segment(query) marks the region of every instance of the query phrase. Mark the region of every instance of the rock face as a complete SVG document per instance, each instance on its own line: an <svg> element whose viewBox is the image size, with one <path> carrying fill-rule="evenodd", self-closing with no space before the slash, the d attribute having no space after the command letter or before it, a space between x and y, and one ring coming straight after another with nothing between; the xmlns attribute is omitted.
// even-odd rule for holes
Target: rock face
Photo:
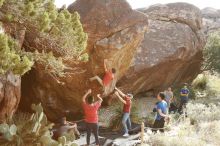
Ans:
<svg viewBox="0 0 220 146"><path fill-rule="evenodd" d="M16 110L20 101L21 94L20 90L21 86L21 80L19 76L16 76L11 73L8 73L8 74L0 76L0 123L2 123L6 120L12 117L12 116Z"/></svg>
<svg viewBox="0 0 220 146"><path fill-rule="evenodd" d="M77 11L81 17L81 22L83 23L84 31L87 32L89 37L87 50L89 51L90 57L90 66L91 64L93 74L98 74L103 73L103 59L108 59L109 60L108 64L109 68L113 67L118 69L117 78L120 78L128 68L131 61L136 51L137 47L143 38L143 34L146 30L148 22L147 17L143 14L137 11L132 9L128 3L124 0L104 0L106 1L98 0L79 0L69 6L68 10L71 12Z"/></svg>
<svg viewBox="0 0 220 146"><path fill-rule="evenodd" d="M144 40L138 49L129 70L125 76L121 79L118 85L127 91L137 93L149 90L154 90L158 91L165 88L169 86L175 86L180 84L184 82L191 82L200 71L202 60L202 49L205 45L205 41L202 26L202 15L200 10L196 7L192 5L184 3L174 3L172 4L162 5L158 5L152 6L146 9L141 9L139 10L147 15L149 20L149 30L145 34Z"/></svg>
<svg viewBox="0 0 220 146"><path fill-rule="evenodd" d="M54 78L45 73L39 68L34 69L22 78L22 97L21 108L26 109L32 102L41 102L44 108L46 113L50 120L55 120L61 116L67 110L71 112L75 119L77 114L82 113L81 103L81 99L86 90L91 88L97 93L103 92L98 82L89 82L89 78L95 75L101 76L104 72L103 63L103 59L108 59L108 68L114 67L117 71L116 76L111 86L108 87L108 95L112 92L116 83L119 83L116 85L126 91L137 93L153 89L159 90L171 85L177 85L183 82L189 82L193 80L195 76L199 73L202 60L202 49L205 43L204 36L202 30L202 18L201 11L197 8L188 4L182 3L153 6L147 9L142 9L138 11L132 10L128 3L124 0L78 0L68 7L68 11L72 12L76 11L80 14L84 29L88 34L89 37L87 50L89 55L89 62L85 63L82 62L78 63L71 62L71 60L67 61L68 65L74 68L71 75L61 79L64 84L58 84ZM149 18L149 27L148 24L148 16Z"/></svg>
<svg viewBox="0 0 220 146"><path fill-rule="evenodd" d="M112 92L117 81L119 79L124 75L127 69L128 69L137 49L144 37L144 33L147 29L148 22L146 16L142 13L131 9L130 5L124 0L82 0L78 0L71 5L68 9L71 12L77 11L80 15L85 32L87 32L89 37L87 50L90 57L89 62L85 63L78 63L78 64L68 61L68 66L75 68L71 75L60 80L65 84L59 84L50 76L46 74L40 69L36 68L22 78L22 94L21 109L28 109L27 105L34 102L41 102L49 119L55 120L61 116L66 110L73 112L74 118L82 112L81 103L81 98L87 89L92 88L97 94L103 91L96 81L90 83L89 78L95 75L101 76L104 72L103 63L104 58L109 60L107 64L109 68L113 67L117 69L116 76L111 86L108 87L108 93Z"/></svg>
<svg viewBox="0 0 220 146"><path fill-rule="evenodd" d="M205 28L205 32L208 36L208 34L213 32L218 31L220 30L220 10L219 10L212 8L205 8L203 9L202 10L203 21Z"/></svg>

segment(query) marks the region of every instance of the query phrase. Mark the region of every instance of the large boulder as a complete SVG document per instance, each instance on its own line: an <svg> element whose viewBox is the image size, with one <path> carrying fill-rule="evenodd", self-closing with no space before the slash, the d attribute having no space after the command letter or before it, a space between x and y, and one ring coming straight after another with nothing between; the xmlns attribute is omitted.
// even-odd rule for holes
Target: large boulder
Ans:
<svg viewBox="0 0 220 146"><path fill-rule="evenodd" d="M85 32L87 32L89 37L87 50L89 55L89 61L86 63L81 62L77 63L70 61L72 60L67 61L68 66L73 68L72 74L61 79L62 84L58 84L54 78L39 68L35 68L22 78L22 94L21 109L28 109L29 104L35 102L41 102L46 114L51 120L55 120L61 116L66 111L73 112L74 118L75 118L82 113L81 102L81 98L87 89L92 88L97 93L101 93L102 89L97 82L89 82L89 78L95 75L100 75L104 73L103 62L104 59L108 59L108 66L109 68L113 67L117 69L116 77L108 89L108 94L112 92L117 81L119 79L124 75L127 69L128 69L138 47L143 39L148 24L147 17L142 13L132 9L128 3L124 0L82 0L78 0L68 7L68 9L71 13L77 11L80 15Z"/></svg>
<svg viewBox="0 0 220 146"><path fill-rule="evenodd" d="M90 55L90 61L91 69L94 74L98 74L103 73L103 60L108 58L109 62L107 66L116 68L118 71L117 78L120 78L128 68L131 61L136 51L136 49L140 42L143 38L143 34L146 30L147 24L148 24L147 17L143 14L137 11L132 9L128 3L124 0L104 0L106 1L98 0L79 0L69 6L68 10L71 12L77 11L80 15L84 30L88 33L88 45L87 49Z"/></svg>
<svg viewBox="0 0 220 146"><path fill-rule="evenodd" d="M139 47L131 65L125 76L121 79L118 85L125 90L130 92L139 93L144 91L153 90L156 92L165 88L169 86L175 86L179 85L184 82L191 82L197 75L200 71L201 64L203 60L202 57L202 50L205 44L202 22L202 15L200 9L192 5L184 3L171 3L173 4L161 5L155 5L145 9L138 9L142 12L148 16L149 24L149 30L145 34L144 39L142 43Z"/></svg>
<svg viewBox="0 0 220 146"><path fill-rule="evenodd" d="M28 104L35 102L41 102L49 119L54 120L58 118L66 111L72 111L75 119L82 112L81 103L81 99L83 95L88 88L92 88L96 93L101 93L102 89L97 82L89 82L89 78L95 75L100 75L104 73L103 62L104 59L108 59L108 67L117 69L116 77L112 83L108 88L108 95L114 90L115 83L125 91L129 91L134 93L138 93L150 90L160 90L171 85L178 85L184 82L191 82L200 71L202 60L202 49L205 43L203 31L202 18L201 11L193 5L181 3L153 6L147 9L133 10L125 0L78 0L67 8L71 13L76 11L80 14L84 29L89 35L87 51L89 55L89 61L85 63L83 62L77 62L67 61L68 66L73 68L72 74L61 79L64 84L58 84L56 80L48 74L44 73L42 69L38 68L34 69L22 78L22 97L21 108L26 109ZM148 24L148 16L149 18L149 27Z"/></svg>
<svg viewBox="0 0 220 146"><path fill-rule="evenodd" d="M205 32L207 35L213 32L218 31L220 30L220 10L208 7L201 10L202 11L203 21L205 28Z"/></svg>

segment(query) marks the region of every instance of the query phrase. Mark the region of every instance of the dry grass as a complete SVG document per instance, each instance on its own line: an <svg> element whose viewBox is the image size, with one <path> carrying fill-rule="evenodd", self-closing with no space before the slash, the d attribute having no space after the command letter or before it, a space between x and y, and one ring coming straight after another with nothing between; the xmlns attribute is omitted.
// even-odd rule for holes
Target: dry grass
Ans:
<svg viewBox="0 0 220 146"><path fill-rule="evenodd" d="M158 133L156 134L148 133L149 138L150 137L146 143L153 146L207 146L205 145L214 146L219 146L220 144L220 109L220 103L216 104L205 105L200 103L189 103L187 107L188 118L184 121L180 121L177 125L171 125L171 130L164 133Z"/></svg>

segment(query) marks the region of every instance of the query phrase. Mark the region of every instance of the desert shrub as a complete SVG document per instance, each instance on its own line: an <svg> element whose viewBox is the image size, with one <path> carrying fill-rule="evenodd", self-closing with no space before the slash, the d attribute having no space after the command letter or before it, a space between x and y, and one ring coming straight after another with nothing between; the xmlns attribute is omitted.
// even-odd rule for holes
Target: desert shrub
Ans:
<svg viewBox="0 0 220 146"><path fill-rule="evenodd" d="M23 75L25 73L30 70L33 65L33 61L32 58L27 56L28 55L23 55L19 52L19 48L18 47L17 42L10 37L3 33L0 33L0 74L4 74L11 71L15 74L19 75Z"/></svg>
<svg viewBox="0 0 220 146"><path fill-rule="evenodd" d="M202 74L201 74L199 75L198 75L196 79L193 81L192 86L194 89L203 90L205 90L207 86L208 82L208 77L206 75Z"/></svg>
<svg viewBox="0 0 220 146"><path fill-rule="evenodd" d="M217 96L220 92L220 78L219 74L209 74L208 78L209 76L209 81L207 87L208 92L212 93L208 95L211 95L213 97Z"/></svg>
<svg viewBox="0 0 220 146"><path fill-rule="evenodd" d="M67 69L70 69L65 64L63 60L71 59L73 61L77 61L81 60L86 61L88 60L88 56L85 52L86 47L87 43L87 34L83 32L82 24L81 24L79 15L77 12L69 13L67 9L58 10L55 5L53 0L24 0L20 1L14 0L1 0L0 3L1 21L7 33L8 34L1 34L1 39L0 43L1 47L0 51L1 55L0 57L1 61L0 73L4 74L9 71L13 71L13 73L21 75L30 70L34 63L39 64L45 68L48 74L55 76L61 77L65 76L64 69L67 74ZM27 36L31 35L34 41L30 42L29 37L24 37L24 43L17 45L17 41L12 39L12 37L15 37L20 30L25 30L25 35Z"/></svg>
<svg viewBox="0 0 220 146"><path fill-rule="evenodd" d="M215 32L211 34L210 34L207 41L204 51L204 58L205 60L204 65L204 69L206 70L215 71L219 73L220 73L220 36L219 32Z"/></svg>
<svg viewBox="0 0 220 146"><path fill-rule="evenodd" d="M117 107L113 110L115 110L114 112L114 116L110 119L110 123L109 127L114 131L117 131L121 129L122 128L122 124L121 120L122 122L123 112L122 107L123 106L119 105L114 107ZM138 102L135 100L133 100L132 103L131 112L130 114L131 122L139 124L141 123L142 119L139 115Z"/></svg>
<svg viewBox="0 0 220 146"><path fill-rule="evenodd" d="M196 79L193 81L192 86L195 92L196 97L197 101L199 99L200 101L203 97L205 99L203 100L209 101L207 100L213 97L216 97L220 91L220 83L219 85L220 80L218 76L218 74L213 74L209 72L205 72L203 73L198 75Z"/></svg>
<svg viewBox="0 0 220 146"><path fill-rule="evenodd" d="M152 112L151 113L147 115L148 116L143 118L145 122L145 124L148 124L146 125L152 127L154 123L155 119L155 114L156 113Z"/></svg>
<svg viewBox="0 0 220 146"><path fill-rule="evenodd" d="M54 48L58 52L62 53L65 57L78 59L83 51L85 50L87 43L87 34L83 32L83 29L80 21L80 17L78 13L74 12L73 14L69 13L67 9L58 10L55 5L53 0L24 0L20 1L14 0L7 0L2 3L2 11L5 16L10 16L10 20L9 22L13 24L14 22L19 23L24 23L23 27L24 26L28 28L26 31L29 33L36 33L33 35L37 35L40 39L44 38L51 42L56 44L52 46L59 46ZM46 49L50 46L46 46L46 48L41 48Z"/></svg>
<svg viewBox="0 0 220 146"><path fill-rule="evenodd" d="M187 106L187 114L188 116L184 122L184 120L180 120L177 125L170 125L171 129L170 131L166 131L165 133L158 133L154 134L150 132L146 133L148 136L148 140L145 142L150 145L163 146L187 146L216 145L220 145L220 140L219 142L220 134L220 124L219 126L220 118L220 114L218 109L220 108L220 104L214 104L206 105L199 103L194 103L189 103ZM191 125L190 119L196 120L196 124Z"/></svg>
<svg viewBox="0 0 220 146"><path fill-rule="evenodd" d="M208 122L216 120L220 120L220 111L218 110L219 108L219 104L215 105L217 104L209 104L207 105L199 103L191 103L187 104L187 114L189 117L191 119L197 122L197 123L204 122Z"/></svg>

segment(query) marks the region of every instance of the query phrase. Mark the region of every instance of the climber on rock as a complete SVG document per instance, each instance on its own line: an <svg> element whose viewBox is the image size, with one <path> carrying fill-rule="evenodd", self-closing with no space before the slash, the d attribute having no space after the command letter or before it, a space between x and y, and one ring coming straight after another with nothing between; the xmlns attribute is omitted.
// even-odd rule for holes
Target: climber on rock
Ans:
<svg viewBox="0 0 220 146"><path fill-rule="evenodd" d="M115 94L124 105L123 110L123 115L122 122L124 130L124 135L122 136L127 137L129 136L129 130L131 130L131 126L130 113L132 103L131 98L132 100L133 96L132 94L124 94L122 91L115 87Z"/></svg>
<svg viewBox="0 0 220 146"><path fill-rule="evenodd" d="M90 81L92 81L97 80L101 86L102 86L104 91L103 95L106 95L107 93L107 88L111 83L115 76L116 70L115 68L109 69L107 66L107 59L104 59L104 66L105 74L102 80L98 75L97 77L97 75L91 78L90 77Z"/></svg>
<svg viewBox="0 0 220 146"><path fill-rule="evenodd" d="M99 146L98 129L99 129L98 122L98 110L100 107L103 100L102 99L99 93L97 96L98 97L98 101L94 102L94 97L91 95L92 91L90 88L83 97L82 99L83 103L83 107L85 116L86 129L87 133L87 146L91 145L90 144L90 138L92 131L95 137L95 140L96 146Z"/></svg>

